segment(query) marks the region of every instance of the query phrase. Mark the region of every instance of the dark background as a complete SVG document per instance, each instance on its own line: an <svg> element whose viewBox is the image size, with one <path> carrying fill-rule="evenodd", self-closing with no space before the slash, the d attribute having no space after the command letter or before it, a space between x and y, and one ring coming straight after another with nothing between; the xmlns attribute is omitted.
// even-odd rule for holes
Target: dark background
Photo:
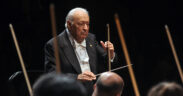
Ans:
<svg viewBox="0 0 183 96"><path fill-rule="evenodd" d="M114 44L116 53L117 53L120 59L120 64L125 65L126 64L119 37L117 32L116 25L114 19L114 14L118 13L128 49L132 64L134 64L133 67L135 75L139 89L142 96L146 95L150 87L162 81L174 81L181 84L181 81L179 75L172 53L165 31L164 26L166 23L169 26L172 36L177 52L181 65L183 61L183 45L182 43L183 39L182 26L183 0L110 0L106 1L96 0L31 0L3 0L1 8L2 12L1 19L0 46L1 60L1 79L4 86L3 91L4 96L7 96L13 93L8 86L8 80L11 75L18 71L22 70L14 44L9 27L9 23L12 23L15 31L26 67L27 71L44 71L44 52L43 48L45 43L52 37L49 9L49 4L54 2L55 6L56 19L58 35L63 29L64 31L65 18L69 10L75 7L81 7L85 8L89 11L91 23L90 24L90 32L96 34L98 42L100 40L106 41L107 35L106 24L109 23L110 25L111 37L111 42ZM123 92L123 96L135 96L134 93L129 73L127 68L116 72L122 76L125 82L125 88ZM30 77L30 82L32 79Z"/></svg>

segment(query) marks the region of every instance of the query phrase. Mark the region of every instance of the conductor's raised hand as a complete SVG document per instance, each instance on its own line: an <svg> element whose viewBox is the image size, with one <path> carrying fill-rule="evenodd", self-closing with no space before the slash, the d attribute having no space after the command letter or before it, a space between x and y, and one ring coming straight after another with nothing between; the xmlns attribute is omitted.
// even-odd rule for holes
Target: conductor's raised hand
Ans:
<svg viewBox="0 0 183 96"><path fill-rule="evenodd" d="M100 41L101 44L105 51L109 49L110 50L110 54L111 60L114 56L114 48L113 44L109 41L106 41L105 43L102 41Z"/></svg>

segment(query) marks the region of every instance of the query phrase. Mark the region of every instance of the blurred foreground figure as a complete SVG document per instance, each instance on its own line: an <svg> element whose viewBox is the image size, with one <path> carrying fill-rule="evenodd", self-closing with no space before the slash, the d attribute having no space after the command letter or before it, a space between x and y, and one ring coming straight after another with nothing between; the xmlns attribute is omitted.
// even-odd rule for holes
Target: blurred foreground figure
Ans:
<svg viewBox="0 0 183 96"><path fill-rule="evenodd" d="M180 84L179 86L177 83L173 82L162 82L152 87L148 93L148 96L183 96L183 89Z"/></svg>
<svg viewBox="0 0 183 96"><path fill-rule="evenodd" d="M94 86L94 91L92 96L121 96L123 90L124 84L124 82L122 78L117 74L113 72L106 72L102 74L99 78Z"/></svg>
<svg viewBox="0 0 183 96"><path fill-rule="evenodd" d="M62 74L50 73L49 74L45 74L39 78L38 79L34 84L33 87L33 96L86 96L86 91L83 85L79 82L78 81L71 78L67 76Z"/></svg>

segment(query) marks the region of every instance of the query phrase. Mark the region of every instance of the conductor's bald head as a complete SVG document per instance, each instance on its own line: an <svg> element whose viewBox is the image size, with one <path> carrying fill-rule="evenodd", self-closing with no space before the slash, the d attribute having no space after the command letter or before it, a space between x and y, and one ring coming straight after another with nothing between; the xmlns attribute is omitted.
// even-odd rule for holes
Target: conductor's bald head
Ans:
<svg viewBox="0 0 183 96"><path fill-rule="evenodd" d="M113 72L106 72L102 74L101 75L94 86L95 90L94 91L93 96L121 96L124 85L124 82L122 78L117 74Z"/></svg>

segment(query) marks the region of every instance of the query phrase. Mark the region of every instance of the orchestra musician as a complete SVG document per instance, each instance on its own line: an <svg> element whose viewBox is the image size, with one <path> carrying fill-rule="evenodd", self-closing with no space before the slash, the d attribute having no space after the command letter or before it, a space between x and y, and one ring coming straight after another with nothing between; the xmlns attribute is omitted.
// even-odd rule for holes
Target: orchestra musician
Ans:
<svg viewBox="0 0 183 96"><path fill-rule="evenodd" d="M63 74L49 73L48 74L44 74L39 77L33 85L33 96L86 96L86 90L82 84L78 81L74 79L69 77L69 76Z"/></svg>
<svg viewBox="0 0 183 96"><path fill-rule="evenodd" d="M161 82L154 86L150 89L147 96L183 96L183 90L182 86L174 82L167 82L163 81L165 82Z"/></svg>
<svg viewBox="0 0 183 96"><path fill-rule="evenodd" d="M93 96L121 96L122 94L123 89L124 85L124 81L123 81L122 77L121 77L117 74L113 72L105 72L101 74L96 83L94 86L94 91L92 95Z"/></svg>

